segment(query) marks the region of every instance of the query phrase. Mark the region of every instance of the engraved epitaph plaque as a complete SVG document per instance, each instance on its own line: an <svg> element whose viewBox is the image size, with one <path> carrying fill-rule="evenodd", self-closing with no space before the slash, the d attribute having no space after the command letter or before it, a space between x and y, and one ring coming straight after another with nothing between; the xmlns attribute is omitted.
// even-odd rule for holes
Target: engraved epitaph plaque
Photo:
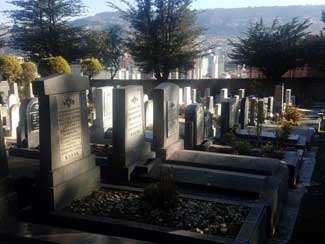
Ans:
<svg viewBox="0 0 325 244"><path fill-rule="evenodd" d="M135 146L136 147L138 142L142 141L142 139L144 135L142 107L141 92L139 91L135 91L130 94L127 99L127 105L128 103L127 110L127 120L126 127L127 139L127 143L128 143L130 148L131 148Z"/></svg>
<svg viewBox="0 0 325 244"><path fill-rule="evenodd" d="M66 163L81 159L83 156L81 121L80 98L80 93L66 93L68 94L56 95L57 102L58 114L59 140L60 156L60 160Z"/></svg>
<svg viewBox="0 0 325 244"><path fill-rule="evenodd" d="M173 135L177 133L178 129L177 124L178 114L177 103L173 101L167 101L167 124L166 122L167 128L167 137L171 137Z"/></svg>
<svg viewBox="0 0 325 244"><path fill-rule="evenodd" d="M28 115L30 115L31 131L34 131L39 130L39 106L38 102L36 103L35 103L31 106L30 110L30 114Z"/></svg>
<svg viewBox="0 0 325 244"><path fill-rule="evenodd" d="M107 90L109 91L104 91L103 98L103 120L105 130L107 128L113 127L112 126L112 90Z"/></svg>

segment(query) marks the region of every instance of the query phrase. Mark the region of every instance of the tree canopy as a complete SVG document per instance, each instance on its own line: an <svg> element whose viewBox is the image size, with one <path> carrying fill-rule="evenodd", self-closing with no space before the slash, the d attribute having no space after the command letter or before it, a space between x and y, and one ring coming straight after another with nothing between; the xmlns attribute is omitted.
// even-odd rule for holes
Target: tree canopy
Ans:
<svg viewBox="0 0 325 244"><path fill-rule="evenodd" d="M26 85L30 83L34 80L36 79L37 75L37 69L36 65L32 62L25 62L21 64L22 69L22 73L20 79L21 83L24 85Z"/></svg>
<svg viewBox="0 0 325 244"><path fill-rule="evenodd" d="M102 69L102 66L98 59L93 58L89 58L82 61L81 68L81 72L82 70L83 74L88 76L90 80L94 75L95 75L100 73Z"/></svg>
<svg viewBox="0 0 325 244"><path fill-rule="evenodd" d="M13 22L13 26L11 30L11 38L10 45L14 48L27 52L33 60L38 61L43 58L53 56L63 56L70 60L78 58L80 49L80 44L83 34L81 28L71 26L68 21L71 17L75 17L80 15L84 8L81 0L31 0L27 1L23 0L13 0L9 2L16 7L15 10L7 11Z"/></svg>
<svg viewBox="0 0 325 244"><path fill-rule="evenodd" d="M4 56L0 56L0 73L2 77L12 84L17 81L20 77L22 73L22 69L21 65L18 60L14 57L9 55L2 55Z"/></svg>
<svg viewBox="0 0 325 244"><path fill-rule="evenodd" d="M59 56L57 57L55 57L45 58L40 61L38 68L40 75L44 77L47 76L58 73L62 74L65 73L70 74L71 72L71 68L69 64L63 57Z"/></svg>
<svg viewBox="0 0 325 244"><path fill-rule="evenodd" d="M238 37L238 41L230 41L230 43L233 47L232 53L228 56L233 59L235 63L240 65L244 64L252 68L255 68L262 72L266 77L271 78L274 82L279 83L281 82L281 77L288 71L295 68L303 66L306 61L304 55L304 40L308 33L307 30L310 25L308 19L300 23L295 17L291 22L282 24L276 19L271 26L266 26L262 19L258 22L250 27L243 37Z"/></svg>
<svg viewBox="0 0 325 244"><path fill-rule="evenodd" d="M200 44L197 40L202 30L196 26L196 17L195 12L190 9L190 6L193 0L135 0L134 6L128 0L120 0L127 5L127 10L123 10L112 2L107 2L110 6L120 11L122 15L129 22L131 29L126 44L128 50L134 59L137 65L146 73L154 72L155 77L159 80L167 80L171 71L178 69L180 71L185 71L193 68L195 60L200 52L199 48Z"/></svg>

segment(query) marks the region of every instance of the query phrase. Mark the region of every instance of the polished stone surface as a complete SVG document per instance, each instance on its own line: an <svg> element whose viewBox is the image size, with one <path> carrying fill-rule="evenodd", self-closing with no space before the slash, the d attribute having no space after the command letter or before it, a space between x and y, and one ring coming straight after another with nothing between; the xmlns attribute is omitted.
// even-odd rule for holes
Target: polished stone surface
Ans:
<svg viewBox="0 0 325 244"><path fill-rule="evenodd" d="M41 225L32 224L28 223L19 223L19 224L0 230L0 239L1 243L47 243L70 244L149 244L149 242L135 240L113 236L108 236L97 234L82 232L75 230L59 228Z"/></svg>

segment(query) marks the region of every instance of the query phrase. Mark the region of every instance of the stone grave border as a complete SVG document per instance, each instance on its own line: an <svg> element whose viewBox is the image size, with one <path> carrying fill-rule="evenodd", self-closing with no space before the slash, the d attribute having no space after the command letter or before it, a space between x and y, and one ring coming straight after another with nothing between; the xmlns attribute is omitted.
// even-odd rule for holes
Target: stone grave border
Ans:
<svg viewBox="0 0 325 244"><path fill-rule="evenodd" d="M191 243L200 244L216 243L221 244L263 244L266 242L267 234L266 209L263 204L249 203L220 199L213 197L208 197L185 194L180 194L180 196L197 200L201 200L247 207L251 208L247 217L235 239L217 236L199 234L189 231L179 230L131 221L106 217L90 216L85 216L78 214L66 212L60 210L49 213L48 220L51 225L60 224L64 223L65 227L73 228L81 230L95 232L94 233L116 235L146 241L151 241L159 243L180 243L187 244ZM117 190L125 190L130 191L143 192L143 188L139 188L115 185L103 185L106 189Z"/></svg>

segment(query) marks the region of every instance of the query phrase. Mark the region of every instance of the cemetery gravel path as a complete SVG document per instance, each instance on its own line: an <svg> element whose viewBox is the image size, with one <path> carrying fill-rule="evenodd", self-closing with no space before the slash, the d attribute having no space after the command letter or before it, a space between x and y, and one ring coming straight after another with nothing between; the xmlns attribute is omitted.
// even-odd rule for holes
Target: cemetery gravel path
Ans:
<svg viewBox="0 0 325 244"><path fill-rule="evenodd" d="M321 136L316 140L316 146L319 146L317 161L312 180L311 185L307 189L307 191L303 198L302 204L299 213L298 218L294 230L292 238L289 244L325 244L325 131L319 135Z"/></svg>

